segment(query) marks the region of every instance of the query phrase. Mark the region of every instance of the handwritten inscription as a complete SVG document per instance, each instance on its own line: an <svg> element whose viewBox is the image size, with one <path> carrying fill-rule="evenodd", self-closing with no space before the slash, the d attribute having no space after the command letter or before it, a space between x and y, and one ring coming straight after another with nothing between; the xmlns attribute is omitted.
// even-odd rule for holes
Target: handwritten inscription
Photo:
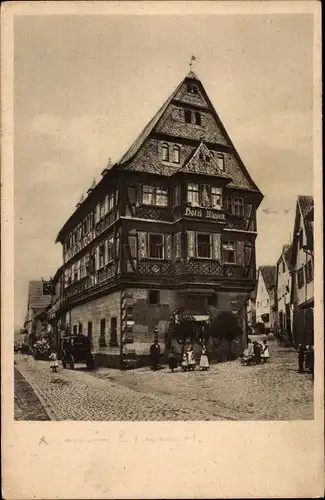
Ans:
<svg viewBox="0 0 325 500"><path fill-rule="evenodd" d="M201 218L205 218L209 219L225 221L225 214L217 211L211 210L213 209L195 208L187 207L185 212L185 216Z"/></svg>

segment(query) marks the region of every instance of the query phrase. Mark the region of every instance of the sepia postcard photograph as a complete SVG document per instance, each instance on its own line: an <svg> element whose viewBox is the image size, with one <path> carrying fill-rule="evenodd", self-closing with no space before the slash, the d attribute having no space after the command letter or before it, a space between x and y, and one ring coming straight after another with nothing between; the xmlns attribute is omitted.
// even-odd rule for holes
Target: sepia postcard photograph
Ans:
<svg viewBox="0 0 325 500"><path fill-rule="evenodd" d="M11 394L14 425L44 424L77 422L140 423L209 423L221 432L219 424L242 422L250 435L260 425L309 425L310 463L318 463L322 472L323 452L315 426L322 407L323 362L322 287L322 221L320 129L320 56L314 51L320 11L316 2L277 2L272 10L273 2L190 2L183 9L179 2L89 2L62 2L62 11L55 15L59 2L29 3L27 7L12 1L18 12L11 16L12 204L6 206L6 223L11 217L13 242L10 254L13 272L12 326L5 330L12 377ZM321 484L318 470L306 489L299 483L286 490L288 496L314 495L313 482ZM125 490L103 490L99 489L88 498L125 498ZM38 450L48 450L52 430L37 436ZM74 498L64 491L52 497L36 494L35 498ZM194 489L195 498L206 498L212 493ZM137 498L161 494L151 489ZM245 488L236 495L257 493ZM271 497L278 492L267 482ZM192 431L183 440L196 440Z"/></svg>

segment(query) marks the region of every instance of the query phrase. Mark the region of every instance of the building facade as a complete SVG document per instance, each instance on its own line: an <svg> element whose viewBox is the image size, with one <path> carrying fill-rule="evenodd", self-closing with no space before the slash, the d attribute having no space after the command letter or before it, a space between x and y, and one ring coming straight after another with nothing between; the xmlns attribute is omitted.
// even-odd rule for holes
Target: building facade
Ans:
<svg viewBox="0 0 325 500"><path fill-rule="evenodd" d="M27 310L24 325L27 336L26 341L28 340L29 345L32 345L38 336L40 336L43 330L43 324L47 315L47 309L51 303L52 297L51 289L48 283L41 280L33 280L29 282Z"/></svg>
<svg viewBox="0 0 325 500"><path fill-rule="evenodd" d="M291 253L292 247L289 245L285 245L282 250L281 255L277 262L276 278L277 300L277 327L280 334L288 339L289 343L292 343L292 321L291 292L292 277L291 266Z"/></svg>
<svg viewBox="0 0 325 500"><path fill-rule="evenodd" d="M296 346L300 343L307 345L314 343L314 316L313 312L314 304L314 262L313 231L314 209L313 197L309 196L298 196L296 207L296 211L291 259L292 275L291 303L292 305L292 325L293 339Z"/></svg>
<svg viewBox="0 0 325 500"><path fill-rule="evenodd" d="M69 327L73 333L84 333L91 336L95 353L100 358L110 355L119 355L124 344L130 344L138 352L147 352L157 328L160 341L164 341L175 318L181 312L188 311L202 324L220 311L231 310L239 314L255 285L255 266L256 211L263 197L247 171L218 116L201 82L194 73L190 72L163 105L119 162L106 168L99 183L94 182L56 238L62 245L63 254L61 299L56 315L63 329Z"/></svg>
<svg viewBox="0 0 325 500"><path fill-rule="evenodd" d="M251 331L253 331L256 323L256 290L254 290L251 294L248 300L246 305L247 323L250 330Z"/></svg>
<svg viewBox="0 0 325 500"><path fill-rule="evenodd" d="M273 331L276 327L276 266L261 266L258 271L256 295L256 323L263 323L265 327L268 331Z"/></svg>

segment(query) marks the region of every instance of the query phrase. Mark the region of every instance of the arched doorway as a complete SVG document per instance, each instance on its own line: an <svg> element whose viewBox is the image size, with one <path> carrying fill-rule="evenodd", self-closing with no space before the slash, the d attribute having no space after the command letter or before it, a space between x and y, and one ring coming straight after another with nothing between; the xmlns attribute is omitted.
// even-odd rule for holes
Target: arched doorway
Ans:
<svg viewBox="0 0 325 500"><path fill-rule="evenodd" d="M165 341L166 349L170 348L173 342L176 342L182 344L189 342L201 344L207 342L209 335L209 326L213 318L212 317L210 312L205 309L195 310L191 310L184 308L178 308L172 314L167 324Z"/></svg>

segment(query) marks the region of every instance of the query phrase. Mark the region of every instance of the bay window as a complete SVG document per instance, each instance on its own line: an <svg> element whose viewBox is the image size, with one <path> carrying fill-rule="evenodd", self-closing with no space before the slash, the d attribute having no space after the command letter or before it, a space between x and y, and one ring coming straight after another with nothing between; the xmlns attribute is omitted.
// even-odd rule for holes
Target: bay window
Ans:
<svg viewBox="0 0 325 500"><path fill-rule="evenodd" d="M224 241L223 246L223 261L226 263L234 263L236 262L235 249L235 242L233 241Z"/></svg>
<svg viewBox="0 0 325 500"><path fill-rule="evenodd" d="M157 186L143 185L142 188L142 203L146 205L152 205L164 207L168 206L168 192L167 188L161 186Z"/></svg>
<svg viewBox="0 0 325 500"><path fill-rule="evenodd" d="M222 207L222 189L217 187L211 187L211 204L213 208L221 209Z"/></svg>
<svg viewBox="0 0 325 500"><path fill-rule="evenodd" d="M163 259L164 257L164 240L163 235L159 234L150 234L148 235L149 239L149 258L156 259Z"/></svg>
<svg viewBox="0 0 325 500"><path fill-rule="evenodd" d="M197 257L200 258L205 258L210 259L212 255L212 251L211 236L210 234L204 234L200 233L198 234L197 235Z"/></svg>

